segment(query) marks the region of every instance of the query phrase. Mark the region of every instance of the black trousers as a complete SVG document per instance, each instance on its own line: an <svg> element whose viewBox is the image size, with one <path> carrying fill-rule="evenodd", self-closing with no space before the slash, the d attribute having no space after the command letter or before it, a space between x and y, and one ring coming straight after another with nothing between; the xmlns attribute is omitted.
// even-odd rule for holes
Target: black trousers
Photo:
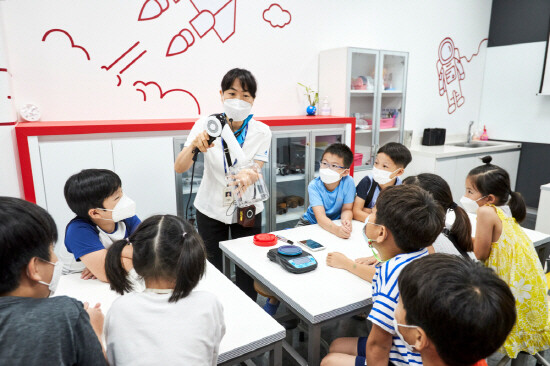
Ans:
<svg viewBox="0 0 550 366"><path fill-rule="evenodd" d="M196 215L198 231L202 238L205 244L209 260L218 270L223 271L223 260L222 251L219 247L220 241L230 240L229 233L231 233L231 239L235 239L248 236L255 235L261 233L261 213L255 216L255 227L246 228L238 224L226 224L203 214L198 209ZM236 269L236 285L255 302L257 294L254 288L254 280L239 267L235 265ZM250 245L254 245L251 240Z"/></svg>

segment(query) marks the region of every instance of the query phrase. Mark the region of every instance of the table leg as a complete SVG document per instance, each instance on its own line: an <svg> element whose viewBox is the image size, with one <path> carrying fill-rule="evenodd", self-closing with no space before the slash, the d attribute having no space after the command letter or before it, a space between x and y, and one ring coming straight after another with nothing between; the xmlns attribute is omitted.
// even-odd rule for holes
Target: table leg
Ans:
<svg viewBox="0 0 550 366"><path fill-rule="evenodd" d="M269 353L270 360L269 361L269 365L272 366L282 366L282 341L277 343L274 347Z"/></svg>
<svg viewBox="0 0 550 366"><path fill-rule="evenodd" d="M223 253L223 272L226 277L231 278L231 265L230 267L231 262L230 258Z"/></svg>
<svg viewBox="0 0 550 366"><path fill-rule="evenodd" d="M316 366L320 365L320 348L321 330L321 326L317 324L312 324L308 326L308 366Z"/></svg>

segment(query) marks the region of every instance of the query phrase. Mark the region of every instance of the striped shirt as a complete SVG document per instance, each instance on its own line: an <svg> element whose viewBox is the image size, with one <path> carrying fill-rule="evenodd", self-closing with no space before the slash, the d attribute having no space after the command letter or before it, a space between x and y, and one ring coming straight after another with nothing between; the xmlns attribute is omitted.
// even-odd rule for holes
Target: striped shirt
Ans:
<svg viewBox="0 0 550 366"><path fill-rule="evenodd" d="M402 365L422 365L422 360L420 354L409 352L394 330L393 323L394 315L399 295L398 282L398 277L403 268L412 261L429 254L426 248L422 250L410 253L399 254L386 262L377 264L376 271L372 281L373 291L373 307L368 317L369 320L393 336L391 351L390 349L389 361L397 366Z"/></svg>

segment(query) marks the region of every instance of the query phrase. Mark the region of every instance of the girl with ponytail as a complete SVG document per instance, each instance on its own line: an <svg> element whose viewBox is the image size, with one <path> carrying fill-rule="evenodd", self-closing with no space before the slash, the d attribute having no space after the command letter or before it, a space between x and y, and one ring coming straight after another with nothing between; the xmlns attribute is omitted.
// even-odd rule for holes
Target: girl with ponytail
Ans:
<svg viewBox="0 0 550 366"><path fill-rule="evenodd" d="M512 192L508 173L503 169L491 163L492 158L488 156L481 158L484 164L471 170L467 176L465 186L466 192L460 201L466 210L477 215L476 233L474 240L474 252L477 258L494 271L509 285L516 300L517 321L500 351L514 359L521 350L531 354L550 348L550 324L548 320L548 306L546 301L547 285L543 270L537 254L532 243L519 224L526 217L526 206L520 193Z"/></svg>
<svg viewBox="0 0 550 366"><path fill-rule="evenodd" d="M441 177L437 175L428 173L424 173L416 176L407 177L402 184L412 185L416 185L431 193L436 201L442 206L446 213L445 224L441 233L432 245L432 247L427 247L430 252L444 253L465 256L463 257L474 259L472 233L471 223L466 212L454 202L450 188L446 181Z"/></svg>
<svg viewBox="0 0 550 366"><path fill-rule="evenodd" d="M111 365L156 364L216 365L219 345L225 331L222 305L214 294L194 289L206 271L206 251L202 240L191 224L177 216L169 215L157 215L146 219L128 239L115 242L107 251L105 269L112 290L124 295L114 301L105 319L105 333L108 360ZM133 254L132 261L135 272L144 280L146 289L142 292L133 292L132 282L122 264L121 257L123 249L131 245Z"/></svg>

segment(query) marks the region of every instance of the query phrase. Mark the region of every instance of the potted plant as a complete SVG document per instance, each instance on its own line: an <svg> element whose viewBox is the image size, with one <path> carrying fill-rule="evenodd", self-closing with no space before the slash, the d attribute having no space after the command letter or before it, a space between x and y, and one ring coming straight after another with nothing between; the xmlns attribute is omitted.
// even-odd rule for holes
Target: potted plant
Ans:
<svg viewBox="0 0 550 366"><path fill-rule="evenodd" d="M304 90L306 91L305 95L307 96L309 103L309 105L306 110L307 114L307 115L312 116L316 114L316 109L317 111L316 105L318 104L319 100L319 93L314 90L308 86L299 83L297 84L301 86L306 89Z"/></svg>

